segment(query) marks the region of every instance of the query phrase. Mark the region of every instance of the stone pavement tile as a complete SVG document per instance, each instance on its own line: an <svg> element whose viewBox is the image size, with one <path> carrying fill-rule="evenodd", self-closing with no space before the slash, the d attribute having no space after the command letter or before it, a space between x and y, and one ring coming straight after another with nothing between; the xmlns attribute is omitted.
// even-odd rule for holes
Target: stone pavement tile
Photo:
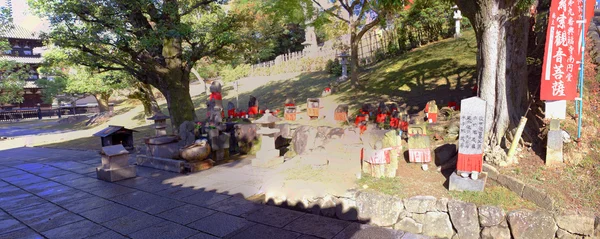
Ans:
<svg viewBox="0 0 600 239"><path fill-rule="evenodd" d="M310 214L305 214L305 215L291 222L291 223L284 227L284 229L293 231L324 238L332 238L352 223L344 221L328 218L321 216Z"/></svg>
<svg viewBox="0 0 600 239"><path fill-rule="evenodd" d="M70 181L78 178L82 178L84 177L83 175L69 172L69 173L64 174L50 177L51 180L55 181L60 183Z"/></svg>
<svg viewBox="0 0 600 239"><path fill-rule="evenodd" d="M169 188L161 191L155 192L153 193L155 194L166 197L179 200L185 197L190 196L200 191L196 190L192 189L194 188L187 188L175 186L173 186Z"/></svg>
<svg viewBox="0 0 600 239"><path fill-rule="evenodd" d="M202 233L199 233L191 237L188 237L188 239L217 239L220 237L216 237L205 233L200 232Z"/></svg>
<svg viewBox="0 0 600 239"><path fill-rule="evenodd" d="M50 239L79 239L84 238L107 231L109 230L106 228L87 220L83 220L81 221L59 227L54 229L42 232L43 235Z"/></svg>
<svg viewBox="0 0 600 239"><path fill-rule="evenodd" d="M117 204L111 204L109 205L90 210L80 213L79 214L88 219L97 223L101 223L121 217L135 212L135 210L125 206Z"/></svg>
<svg viewBox="0 0 600 239"><path fill-rule="evenodd" d="M68 190L61 194L55 195L53 195L46 197L47 200L57 204L74 201L77 201L84 198L92 196L91 194L75 189L70 189L72 190Z"/></svg>
<svg viewBox="0 0 600 239"><path fill-rule="evenodd" d="M97 158L99 159L92 159L81 161L79 162L81 163L88 164L96 166L99 166L101 163L101 159Z"/></svg>
<svg viewBox="0 0 600 239"><path fill-rule="evenodd" d="M46 181L38 183L37 183L24 186L21 188L27 191L32 193L36 193L41 192L51 187L59 186L62 185L58 183L53 181Z"/></svg>
<svg viewBox="0 0 600 239"><path fill-rule="evenodd" d="M57 169L55 170L53 170L44 172L36 173L37 176L43 177L49 179L53 177L60 176L68 174L71 174L71 172L65 170Z"/></svg>
<svg viewBox="0 0 600 239"><path fill-rule="evenodd" d="M297 238L298 239L319 239L321 238L309 235L303 235ZM371 238L374 239L379 239L377 238Z"/></svg>
<svg viewBox="0 0 600 239"><path fill-rule="evenodd" d="M46 167L51 167L49 166L44 164L36 163L24 163L26 164L21 164L14 167L15 168L16 168L30 172L32 171L36 171L36 169L38 169Z"/></svg>
<svg viewBox="0 0 600 239"><path fill-rule="evenodd" d="M145 192L139 191L130 193L124 194L111 198L111 200L148 213L153 214L157 214L179 206L183 205L183 203L170 199L162 197L152 194Z"/></svg>
<svg viewBox="0 0 600 239"><path fill-rule="evenodd" d="M415 234L408 232L404 232L404 236L403 234L402 239L431 239L433 238L428 236Z"/></svg>
<svg viewBox="0 0 600 239"><path fill-rule="evenodd" d="M110 229L122 234L129 234L165 221L166 220L138 211L134 211L134 212L124 216L104 222L102 225Z"/></svg>
<svg viewBox="0 0 600 239"><path fill-rule="evenodd" d="M62 194L73 192L74 189L70 187L62 185L57 186L48 188L47 188L42 191L34 193L36 195L46 199L46 198L59 196Z"/></svg>
<svg viewBox="0 0 600 239"><path fill-rule="evenodd" d="M0 188L5 187L11 185L9 184L8 183L1 180L0 181Z"/></svg>
<svg viewBox="0 0 600 239"><path fill-rule="evenodd" d="M41 198L34 195L28 194L29 195L22 194L22 195L10 197L4 197L0 199L0 207L8 212L10 212L18 210L32 206L47 203L47 201L46 200Z"/></svg>
<svg viewBox="0 0 600 239"><path fill-rule="evenodd" d="M15 169L11 169L3 172L0 172L0 179L3 179L17 176L25 174L27 174L27 172L21 170Z"/></svg>
<svg viewBox="0 0 600 239"><path fill-rule="evenodd" d="M180 177L184 175L176 173L162 170L152 169L154 168L141 167L137 167L137 175L142 177L151 179L155 180L159 180L161 181L177 177Z"/></svg>
<svg viewBox="0 0 600 239"><path fill-rule="evenodd" d="M88 239L126 239L128 238L114 231L110 230L108 230L108 231L85 238Z"/></svg>
<svg viewBox="0 0 600 239"><path fill-rule="evenodd" d="M81 190L86 191L94 195L99 196L105 198L111 198L120 195L135 192L137 192L137 190L130 188L114 184L110 184L110 185L102 187L92 188L87 189L83 189Z"/></svg>
<svg viewBox="0 0 600 239"><path fill-rule="evenodd" d="M60 162L56 162L48 163L51 165L55 167L60 168L65 170L69 170L85 168L89 167L89 165L72 161L58 161Z"/></svg>
<svg viewBox="0 0 600 239"><path fill-rule="evenodd" d="M187 225L190 227L212 235L220 237L224 237L234 235L238 232L246 228L255 224L244 219L219 212L212 215L199 220Z"/></svg>
<svg viewBox="0 0 600 239"><path fill-rule="evenodd" d="M198 192L194 194L187 197L182 198L181 200L195 205L202 206L207 206L229 198L230 196L225 195L212 192L208 192L199 190Z"/></svg>
<svg viewBox="0 0 600 239"><path fill-rule="evenodd" d="M239 185L230 189L226 192L226 194L235 196L236 197L248 198L249 197L260 193L260 186L256 185L252 185L240 184Z"/></svg>
<svg viewBox="0 0 600 239"><path fill-rule="evenodd" d="M92 172L83 174L85 177L96 178L97 178L97 172L96 171Z"/></svg>
<svg viewBox="0 0 600 239"><path fill-rule="evenodd" d="M231 238L234 239L244 239L248 238L257 239L293 239L297 238L302 234L298 233L284 230L279 228L273 227L268 226L260 224L255 224L257 225L252 226L245 230L240 232Z"/></svg>
<svg viewBox="0 0 600 239"><path fill-rule="evenodd" d="M9 219L13 219L13 217L1 210L0 211L0 220Z"/></svg>
<svg viewBox="0 0 600 239"><path fill-rule="evenodd" d="M49 230L78 221L83 220L83 218L65 210L51 203L47 203L22 209L11 213L17 219L26 224L35 230L41 232Z"/></svg>
<svg viewBox="0 0 600 239"><path fill-rule="evenodd" d="M68 210L77 213L79 213L93 209L113 204L115 203L113 202L97 196L90 196L80 199L80 200L65 202L58 203L59 205Z"/></svg>
<svg viewBox="0 0 600 239"><path fill-rule="evenodd" d="M44 237L32 230L28 228L23 228L25 229L15 230L17 231L6 232L0 231L0 239L44 239Z"/></svg>
<svg viewBox="0 0 600 239"><path fill-rule="evenodd" d="M299 218L306 214L304 213L295 211L282 208L271 206L265 206L264 208L249 214L241 215L248 220L280 228Z"/></svg>
<svg viewBox="0 0 600 239"><path fill-rule="evenodd" d="M385 228L376 227L364 224L356 223L352 223L334 237L334 239L346 239L350 238L355 239L381 238L382 239L398 239L403 238L404 232L391 229Z"/></svg>
<svg viewBox="0 0 600 239"><path fill-rule="evenodd" d="M3 180L9 183L20 187L36 183L48 181L48 180L41 177L36 176L32 174L26 173L20 175L4 178Z"/></svg>
<svg viewBox="0 0 600 239"><path fill-rule="evenodd" d="M70 171L80 174L95 173L96 171L96 166L91 166L87 165L89 166L84 168L71 169Z"/></svg>
<svg viewBox="0 0 600 239"><path fill-rule="evenodd" d="M134 178L133 178L116 182L116 184L117 184L129 187L148 192L154 192L161 191L172 187L170 186L172 185L164 184L161 181L149 179L142 177L136 177Z"/></svg>
<svg viewBox="0 0 600 239"><path fill-rule="evenodd" d="M165 219L184 225L216 213L216 211L197 206L189 204L185 204L185 205L175 208L169 210L156 215Z"/></svg>
<svg viewBox="0 0 600 239"><path fill-rule="evenodd" d="M208 206L210 208L218 211L237 216L255 211L263 208L265 205L254 203L243 198L237 197L232 197L219 202Z"/></svg>
<svg viewBox="0 0 600 239"><path fill-rule="evenodd" d="M106 186L111 184L111 183L100 180L94 178L90 178L83 176L83 177L72 180L60 182L63 184L74 188L80 189L93 188Z"/></svg>
<svg viewBox="0 0 600 239"><path fill-rule="evenodd" d="M182 239L187 238L198 233L198 231L189 228L169 221L164 222L160 223L133 233L129 234L130 237L134 239L146 239L150 238L159 239Z"/></svg>
<svg viewBox="0 0 600 239"><path fill-rule="evenodd" d="M5 232L5 233L13 231L18 230L25 228L27 228L27 226L12 218L10 219L6 219L0 220L0 232Z"/></svg>

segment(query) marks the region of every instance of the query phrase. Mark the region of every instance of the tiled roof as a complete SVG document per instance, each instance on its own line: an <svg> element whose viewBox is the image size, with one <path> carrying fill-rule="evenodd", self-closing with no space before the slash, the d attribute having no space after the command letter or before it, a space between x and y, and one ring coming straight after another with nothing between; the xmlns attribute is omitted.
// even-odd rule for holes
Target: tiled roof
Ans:
<svg viewBox="0 0 600 239"><path fill-rule="evenodd" d="M13 25L15 26L3 33L0 33L0 37L8 38L23 39L36 40L40 40L39 34L34 32L32 32L18 25Z"/></svg>
<svg viewBox="0 0 600 239"><path fill-rule="evenodd" d="M40 87L36 84L36 82L34 81L26 81L26 83L24 87L25 89L38 88Z"/></svg>
<svg viewBox="0 0 600 239"><path fill-rule="evenodd" d="M32 57L16 56L6 55L2 55L1 57L0 55L0 60L16 61L17 63L28 64L41 64L43 59L44 58L38 57Z"/></svg>

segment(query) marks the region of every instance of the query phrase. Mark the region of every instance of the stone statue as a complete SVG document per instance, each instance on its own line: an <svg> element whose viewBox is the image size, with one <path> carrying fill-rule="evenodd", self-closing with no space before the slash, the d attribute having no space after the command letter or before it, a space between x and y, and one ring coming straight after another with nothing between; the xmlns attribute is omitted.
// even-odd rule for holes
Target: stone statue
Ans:
<svg viewBox="0 0 600 239"><path fill-rule="evenodd" d="M195 135L194 133L195 125L193 122L189 121L185 121L180 125L179 130L179 136L181 139L179 142L179 147L182 148L192 144L195 142Z"/></svg>

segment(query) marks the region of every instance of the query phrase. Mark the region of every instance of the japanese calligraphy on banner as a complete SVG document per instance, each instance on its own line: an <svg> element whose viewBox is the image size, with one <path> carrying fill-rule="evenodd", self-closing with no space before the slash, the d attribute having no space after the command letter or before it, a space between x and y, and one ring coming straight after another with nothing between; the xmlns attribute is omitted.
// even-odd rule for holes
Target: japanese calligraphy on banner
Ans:
<svg viewBox="0 0 600 239"><path fill-rule="evenodd" d="M586 14L586 21L583 25L581 21L583 8L583 0L555 0L551 2L547 32L544 58L543 63L540 96L541 100L574 100L577 95L577 87L579 68L579 63L581 60L581 47L583 40L581 34L581 27L584 26L584 32L586 32L593 15L595 0L587 0L585 8Z"/></svg>

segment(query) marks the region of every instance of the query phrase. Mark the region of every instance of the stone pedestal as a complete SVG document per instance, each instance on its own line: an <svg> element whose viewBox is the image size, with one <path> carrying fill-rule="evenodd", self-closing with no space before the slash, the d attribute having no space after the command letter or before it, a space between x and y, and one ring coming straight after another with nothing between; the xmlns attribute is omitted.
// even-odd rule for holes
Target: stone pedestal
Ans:
<svg viewBox="0 0 600 239"><path fill-rule="evenodd" d="M449 181L449 190L452 191L480 191L480 192L484 190L487 179L487 173L482 171L476 181L468 177L464 178L456 173L451 173Z"/></svg>
<svg viewBox="0 0 600 239"><path fill-rule="evenodd" d="M101 160L102 164L100 167L96 168L97 178L106 181L111 182L118 181L130 178L136 177L136 170L135 166L128 164L129 152L120 144L111 146L103 147L101 152L102 158Z"/></svg>
<svg viewBox="0 0 600 239"><path fill-rule="evenodd" d="M148 167L157 169L162 170L180 173L184 171L184 167L186 162L181 160L175 160L167 158L151 157L150 156L138 155L136 159L136 165L141 166Z"/></svg>
<svg viewBox="0 0 600 239"><path fill-rule="evenodd" d="M562 131L560 128L560 121L556 119L552 119L550 123L550 130L548 131L547 140L546 163L546 165L550 166L555 165L559 165L563 163L563 136Z"/></svg>
<svg viewBox="0 0 600 239"><path fill-rule="evenodd" d="M174 136L164 135L166 136L162 136L154 137L147 139L145 143L146 143L147 149L146 155L150 157L171 158L175 158L179 157L179 147L177 138Z"/></svg>
<svg viewBox="0 0 600 239"><path fill-rule="evenodd" d="M262 128L256 132L261 135L261 146L260 150L256 154L256 158L252 160L252 165L256 167L268 167L283 163L284 159L279 156L279 151L275 147L275 135L280 132L280 129Z"/></svg>

